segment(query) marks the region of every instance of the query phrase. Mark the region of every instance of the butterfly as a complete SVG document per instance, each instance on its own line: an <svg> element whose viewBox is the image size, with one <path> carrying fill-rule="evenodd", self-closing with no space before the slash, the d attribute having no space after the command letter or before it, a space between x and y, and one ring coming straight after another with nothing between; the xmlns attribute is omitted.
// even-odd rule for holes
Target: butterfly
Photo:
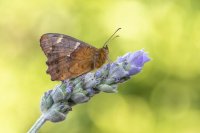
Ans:
<svg viewBox="0 0 200 133"><path fill-rule="evenodd" d="M91 71L102 66L108 59L108 54L109 52L108 47L108 43L113 37L117 31L121 29L122 28L118 28L112 35L104 44L102 48L97 48L84 42L70 36L62 34L56 33L47 33L41 36L40 41L40 45L43 51L47 58L46 64L48 65L48 68L46 72L51 75L51 80L54 81L56 80L61 81L77 77L81 75ZM119 36L114 36L117 37Z"/></svg>

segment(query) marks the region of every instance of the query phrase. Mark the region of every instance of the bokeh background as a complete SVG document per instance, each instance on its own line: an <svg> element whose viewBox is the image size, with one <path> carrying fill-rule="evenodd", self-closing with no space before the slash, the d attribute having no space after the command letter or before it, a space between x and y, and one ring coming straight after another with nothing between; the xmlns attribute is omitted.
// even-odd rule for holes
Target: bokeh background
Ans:
<svg viewBox="0 0 200 133"><path fill-rule="evenodd" d="M131 51L135 51L144 48L149 54L152 59L151 62L147 63L141 73L119 86L119 93L115 94L110 94L102 93L92 98L90 102L80 105L74 107L72 112L70 112L66 120L56 124L48 122L41 128L40 133L149 133L200 133L200 43L200 0L103 0L99 1L91 0L0 0L0 108L0 133L25 133L32 125L40 115L40 111L39 107L40 99L44 92L53 87L60 82L52 82L49 75L45 73L47 67L45 64L46 59L39 45L40 36L45 33L52 32L67 34L100 48L105 41L117 28L121 27L123 29L118 33L121 37L113 41L110 45L110 57L113 61L119 56Z"/></svg>

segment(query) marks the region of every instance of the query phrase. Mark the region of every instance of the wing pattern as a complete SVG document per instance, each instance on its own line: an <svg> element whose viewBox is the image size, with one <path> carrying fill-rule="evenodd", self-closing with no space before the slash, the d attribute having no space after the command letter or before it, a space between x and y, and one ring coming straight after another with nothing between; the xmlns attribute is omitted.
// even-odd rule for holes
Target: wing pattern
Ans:
<svg viewBox="0 0 200 133"><path fill-rule="evenodd" d="M94 57L98 49L86 43L72 37L66 35L55 33L47 33L42 36L40 40L40 45L42 49L47 57L48 58L46 63L48 66L47 73L51 75L51 80L64 80L77 77L78 76L90 71L95 68L94 67Z"/></svg>

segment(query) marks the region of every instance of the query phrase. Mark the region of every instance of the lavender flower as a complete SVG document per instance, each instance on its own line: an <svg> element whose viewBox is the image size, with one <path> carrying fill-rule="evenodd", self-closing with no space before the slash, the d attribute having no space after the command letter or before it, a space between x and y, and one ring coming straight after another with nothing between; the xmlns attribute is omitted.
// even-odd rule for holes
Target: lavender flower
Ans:
<svg viewBox="0 0 200 133"><path fill-rule="evenodd" d="M68 113L74 105L82 103L89 101L91 97L100 92L114 93L117 92L117 84L125 81L131 78L129 77L138 73L142 70L143 65L150 60L150 59L147 54L143 50L139 50L134 53L128 53L123 56L118 58L115 62L107 64L103 66L95 72L91 72L73 79L64 81L61 85L56 86L53 90L50 90L43 95L41 102L41 110L43 115L41 116L44 116L40 118L43 123L47 120L54 122L56 122L63 121ZM37 132L36 128L31 129L28 133L34 133L31 131L35 131ZM37 128L37 122L39 123L41 121L39 120L36 122L36 126Z"/></svg>

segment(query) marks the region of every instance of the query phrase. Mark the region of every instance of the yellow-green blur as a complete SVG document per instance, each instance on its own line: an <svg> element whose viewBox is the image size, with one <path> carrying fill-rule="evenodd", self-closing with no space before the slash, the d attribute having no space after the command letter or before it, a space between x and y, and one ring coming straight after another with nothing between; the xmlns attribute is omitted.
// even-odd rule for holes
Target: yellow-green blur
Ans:
<svg viewBox="0 0 200 133"><path fill-rule="evenodd" d="M121 36L112 41L109 45L110 59L115 60L118 56L144 48L148 52L152 60L146 64L142 72L137 75L130 80L120 85L118 89L120 93L114 94L109 94L101 93L91 99L88 103L75 106L65 121L56 124L48 122L41 128L40 133L200 133L200 0L194 0L97 0L1 0L0 3L0 133L26 133L40 115L40 99L44 92L54 87L58 82L52 82L49 75L45 73L47 67L45 63L46 58L39 45L40 36L45 33L52 32L67 34L100 48L111 34L118 28L123 28L117 33Z"/></svg>

